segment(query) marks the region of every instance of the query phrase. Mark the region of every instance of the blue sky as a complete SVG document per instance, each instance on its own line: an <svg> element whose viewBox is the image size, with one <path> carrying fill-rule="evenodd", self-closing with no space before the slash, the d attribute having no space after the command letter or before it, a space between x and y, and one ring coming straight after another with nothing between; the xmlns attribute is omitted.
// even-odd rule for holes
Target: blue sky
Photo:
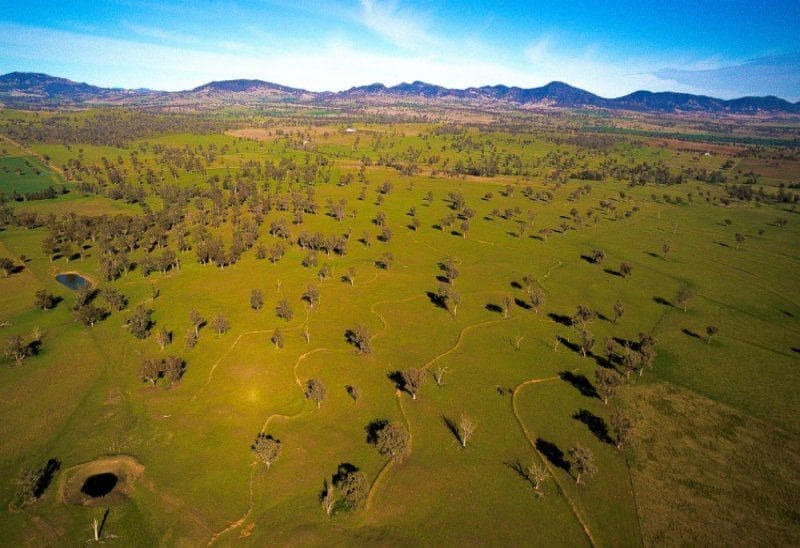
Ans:
<svg viewBox="0 0 800 548"><path fill-rule="evenodd" d="M313 90L336 90L376 82L392 85L403 81L420 80L456 88L500 83L532 88L557 79L611 98L639 89L682 91L725 97L774 94L798 102L800 96L800 0L772 1L715 0L677 0L517 2L366 0L322 1L260 0L225 1L187 0L90 0L0 0L0 73L18 70L43 72L104 86L139 87L173 90L188 89L212 80L256 78Z"/></svg>

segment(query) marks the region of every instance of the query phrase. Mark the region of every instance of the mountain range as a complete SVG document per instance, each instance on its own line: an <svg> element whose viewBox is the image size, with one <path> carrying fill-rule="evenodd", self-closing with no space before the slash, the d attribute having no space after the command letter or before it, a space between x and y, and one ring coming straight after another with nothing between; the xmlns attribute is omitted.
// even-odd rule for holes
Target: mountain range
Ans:
<svg viewBox="0 0 800 548"><path fill-rule="evenodd" d="M793 103L774 96L741 98L729 100L683 93L638 91L618 98L605 98L561 82L553 82L538 88L523 88L500 85L453 89L418 81L388 87L379 83L351 88L341 92L314 92L259 80L232 80L211 82L190 90L171 92L142 89L105 88L39 73L13 72L0 76L0 104L12 108L47 108L110 105L201 108L228 105L255 105L279 102L345 105L403 103L432 103L492 106L518 108L550 108L626 110L641 112L737 114L800 114L800 102Z"/></svg>

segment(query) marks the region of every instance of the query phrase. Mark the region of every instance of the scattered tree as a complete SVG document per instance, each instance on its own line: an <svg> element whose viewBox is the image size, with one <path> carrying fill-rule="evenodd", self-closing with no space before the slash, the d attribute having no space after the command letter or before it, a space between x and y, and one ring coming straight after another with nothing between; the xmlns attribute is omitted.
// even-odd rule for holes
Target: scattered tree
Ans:
<svg viewBox="0 0 800 548"><path fill-rule="evenodd" d="M347 385L346 390L349 396L357 403L360 397L360 391L357 386L351 385Z"/></svg>
<svg viewBox="0 0 800 548"><path fill-rule="evenodd" d="M217 313L212 322L212 326L217 333L219 337L225 332L229 330L230 326L228 321L226 317L221 313Z"/></svg>
<svg viewBox="0 0 800 548"><path fill-rule="evenodd" d="M159 329L155 336L156 343L158 344L162 351L166 346L172 342L172 333L167 330L167 329L163 327Z"/></svg>
<svg viewBox="0 0 800 548"><path fill-rule="evenodd" d="M313 284L309 284L306 289L302 296L302 300L308 303L310 309L312 309L319 303L320 295L319 289Z"/></svg>
<svg viewBox="0 0 800 548"><path fill-rule="evenodd" d="M21 336L16 335L8 338L6 344L4 351L5 355L12 358L17 366L21 365L23 361L30 353L30 349L29 345L25 344Z"/></svg>
<svg viewBox="0 0 800 548"><path fill-rule="evenodd" d="M346 331L346 339L349 343L354 345L358 354L368 354L372 352L372 345L369 331L363 324L359 324L353 328Z"/></svg>
<svg viewBox="0 0 800 548"><path fill-rule="evenodd" d="M141 363L139 374L140 380L151 383L152 386L154 386L163 373L160 360L148 358Z"/></svg>
<svg viewBox="0 0 800 548"><path fill-rule="evenodd" d="M270 340L274 344L276 349L283 348L284 344L284 337L280 327L276 327L276 328L272 335Z"/></svg>
<svg viewBox="0 0 800 548"><path fill-rule="evenodd" d="M615 434L615 445L617 448L621 448L629 442L633 427L632 421L622 412L618 410L611 414L610 422Z"/></svg>
<svg viewBox="0 0 800 548"><path fill-rule="evenodd" d="M263 297L262 293L260 289L252 289L250 297L250 305L253 310L260 310L263 305Z"/></svg>
<svg viewBox="0 0 800 548"><path fill-rule="evenodd" d="M34 306L39 309L43 310L47 310L53 308L56 303L56 297L50 293L46 290L42 289L37 291L35 295L35 299Z"/></svg>
<svg viewBox="0 0 800 548"><path fill-rule="evenodd" d="M189 319L195 333L195 337L199 337L199 330L201 326L205 323L205 320L197 310L194 309L189 312Z"/></svg>
<svg viewBox="0 0 800 548"><path fill-rule="evenodd" d="M572 466L575 471L575 477L576 483L581 484L581 478L585 476L593 476L596 472L596 467L594 463L594 457L591 450L579 444L577 444L569 449L569 454L572 461Z"/></svg>
<svg viewBox="0 0 800 548"><path fill-rule="evenodd" d="M124 309L127 304L127 298L114 288L107 287L100 291L100 295L111 308L116 311L120 311Z"/></svg>
<svg viewBox="0 0 800 548"><path fill-rule="evenodd" d="M289 302L285 299L281 299L277 304L275 308L276 315L280 318L288 322L292 319L293 315L293 311Z"/></svg>
<svg viewBox="0 0 800 548"><path fill-rule="evenodd" d="M620 318L624 315L625 309L624 303L618 299L614 304L613 307L614 316L613 323L616 324Z"/></svg>
<svg viewBox="0 0 800 548"><path fill-rule="evenodd" d="M689 301L694 295L693 291L687 287L681 287L677 293L675 300L677 305L682 308L684 312L687 310L687 305Z"/></svg>
<svg viewBox="0 0 800 548"><path fill-rule="evenodd" d="M604 404L608 404L609 398L613 396L618 388L622 383L620 376L615 370L598 367L595 371L595 377L597 389L603 400Z"/></svg>
<svg viewBox="0 0 800 548"><path fill-rule="evenodd" d="M398 423L390 423L377 432L375 443L377 449L380 454L389 458L395 461L401 461L408 453L410 449L410 436L406 427Z"/></svg>
<svg viewBox="0 0 800 548"><path fill-rule="evenodd" d="M588 330L584 329L580 332L581 338L580 346L583 357L586 357L591 350L595 343L595 339L593 335Z"/></svg>
<svg viewBox="0 0 800 548"><path fill-rule="evenodd" d="M326 397L327 392L324 384L319 379L311 379L306 384L305 394L306 398L311 400L317 403L318 408L320 408L322 402Z"/></svg>
<svg viewBox="0 0 800 548"><path fill-rule="evenodd" d="M153 310L145 308L143 305L138 305L128 323L129 329L134 336L139 339L144 339L147 337L152 326L152 322L151 318Z"/></svg>
<svg viewBox="0 0 800 548"><path fill-rule="evenodd" d="M629 278L632 272L633 268L630 264L626 262L622 262L620 266L620 273L622 277L626 279Z"/></svg>
<svg viewBox="0 0 800 548"><path fill-rule="evenodd" d="M257 435L255 442L251 445L251 449L259 460L265 464L268 470L278 457L281 449L281 442L270 435L268 435L262 432Z"/></svg>
<svg viewBox="0 0 800 548"><path fill-rule="evenodd" d="M416 368L411 368L401 373L404 388L412 395L412 399L416 399L418 393L423 383L424 383L425 375L424 371Z"/></svg>
<svg viewBox="0 0 800 548"><path fill-rule="evenodd" d="M544 294L537 290L533 290L529 293L531 305L536 313L538 314L540 308L544 303L545 299Z"/></svg>
<svg viewBox="0 0 800 548"><path fill-rule="evenodd" d="M717 326L713 325L710 325L706 327L706 332L707 336L706 339L708 343L710 343L713 336L717 334L719 330Z"/></svg>

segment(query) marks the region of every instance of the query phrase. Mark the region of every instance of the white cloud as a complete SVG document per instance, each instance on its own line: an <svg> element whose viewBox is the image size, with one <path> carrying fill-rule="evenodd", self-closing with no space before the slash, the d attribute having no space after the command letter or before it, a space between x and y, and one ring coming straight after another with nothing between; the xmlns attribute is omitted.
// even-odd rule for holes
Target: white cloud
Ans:
<svg viewBox="0 0 800 548"><path fill-rule="evenodd" d="M360 23L394 45L404 48L414 50L430 46L436 41L430 33L428 21L425 17L407 8L401 8L396 1L366 0L360 0L361 9L356 18Z"/></svg>

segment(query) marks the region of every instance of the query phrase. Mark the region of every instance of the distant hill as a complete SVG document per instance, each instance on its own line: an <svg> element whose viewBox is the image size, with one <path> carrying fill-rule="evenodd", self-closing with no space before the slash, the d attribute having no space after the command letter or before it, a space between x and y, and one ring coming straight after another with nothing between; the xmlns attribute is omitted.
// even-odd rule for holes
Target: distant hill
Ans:
<svg viewBox="0 0 800 548"><path fill-rule="evenodd" d="M10 107L52 107L64 105L86 104L116 101L139 95L146 95L152 92L145 90L131 90L103 88L85 83L75 82L71 80L40 73L13 72L0 76L0 102Z"/></svg>
<svg viewBox="0 0 800 548"><path fill-rule="evenodd" d="M13 108L53 108L61 106L86 106L96 104L110 104L162 106L183 105L208 108L226 104L256 104L280 101L315 103L385 103L397 100L423 102L441 102L482 105L491 104L515 107L628 110L641 112L739 114L800 114L800 102L794 103L773 96L761 97L746 97L730 100L682 93L638 91L618 98L604 98L562 82L552 82L539 88L523 88L500 85L453 89L418 81L388 87L380 83L355 87L339 92L313 92L255 79L241 79L211 82L186 91L168 92L139 89L127 90L104 88L38 73L13 72L0 77L0 103Z"/></svg>

